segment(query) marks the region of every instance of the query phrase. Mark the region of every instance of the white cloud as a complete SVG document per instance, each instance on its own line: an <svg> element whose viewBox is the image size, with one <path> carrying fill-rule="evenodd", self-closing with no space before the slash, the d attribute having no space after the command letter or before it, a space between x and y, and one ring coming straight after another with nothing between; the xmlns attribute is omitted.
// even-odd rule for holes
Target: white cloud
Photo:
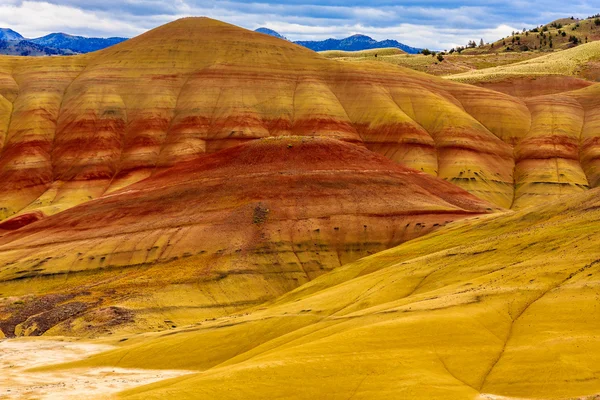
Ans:
<svg viewBox="0 0 600 400"><path fill-rule="evenodd" d="M67 6L57 5L44 2L25 1L20 4L0 4L0 26L9 27L27 37L35 37L58 31L75 34L92 32L106 36L113 36L117 33L128 36L143 33L144 29L128 22L116 19L104 18L95 13Z"/></svg>

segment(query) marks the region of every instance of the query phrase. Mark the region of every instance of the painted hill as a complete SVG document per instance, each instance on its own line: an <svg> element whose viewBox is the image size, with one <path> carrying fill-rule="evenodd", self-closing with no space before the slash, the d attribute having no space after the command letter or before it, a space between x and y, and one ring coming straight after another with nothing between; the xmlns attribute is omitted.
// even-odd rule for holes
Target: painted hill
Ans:
<svg viewBox="0 0 600 400"><path fill-rule="evenodd" d="M351 264L324 275L273 302L247 313L201 322L195 327L139 337L120 344L122 348L70 366L100 366L197 370L197 374L165 381L122 393L120 398L139 399L218 397L222 399L279 397L305 399L319 397L326 391L342 398L395 398L492 399L501 398L542 399L593 398L600 390L598 289L600 285L600 232L590 228L600 223L600 197L597 189L563 202L514 213L455 223L437 232Z"/></svg>
<svg viewBox="0 0 600 400"><path fill-rule="evenodd" d="M0 315L10 315L9 319L0 320L0 328L7 337L16 334L41 334L61 323L55 330L86 335L95 333L94 323L104 330L102 311L114 307L128 312L129 320L146 329L158 329L168 320L186 323L261 303L339 266L425 234L454 220L490 212L491 206L451 184L392 162L362 147L332 139L300 137L282 137L257 140L179 165L120 191L29 225L0 238L1 284L4 296L18 293L24 279L37 282L22 300L23 308L13 309L14 299L0 308ZM56 302L49 300L56 291L62 297ZM146 282L140 289L131 285L133 281Z"/></svg>
<svg viewBox="0 0 600 400"><path fill-rule="evenodd" d="M595 398L600 392L600 121L600 84L575 78L579 66L592 64L600 51L593 42L491 72L473 79L498 91L440 78L377 61L332 59L290 42L205 18L188 18L164 25L136 38L93 53L68 57L0 57L0 336L57 336L67 344L71 335L117 348L74 363L41 368L56 375L43 385L63 384L75 375L83 385L74 398L96 384L85 379L102 375L114 390L116 368L183 370L193 373L119 393L121 399L205 398L236 399L292 398L551 399ZM0 374L1 395L20 396L9 384L26 385L28 374ZM4 369L12 369L15 349L23 342L31 349L37 340L11 340L13 359L4 357Z"/></svg>
<svg viewBox="0 0 600 400"><path fill-rule="evenodd" d="M546 133L549 142L565 135L559 124L531 133L531 119L543 120L551 115L518 98L377 63L351 64L329 60L292 43L211 20L190 18L174 22L112 47L92 54L58 59L0 58L0 136L4 144L0 159L0 220L35 212L51 215L140 181L169 166L251 140L272 136L325 136L360 144L397 162L445 179L500 207L520 207L584 190L597 180L592 158L579 160L574 154L592 151L594 141L578 143L580 129L593 132L592 116L596 112L595 85L587 91L567 95L574 121L567 134L568 146L553 150L550 158L537 150L514 153L528 136ZM522 164L523 173L514 174L516 164Z"/></svg>
<svg viewBox="0 0 600 400"><path fill-rule="evenodd" d="M598 162L598 85L533 99L524 99L380 63L344 63L326 58L296 44L205 18L187 18L159 27L140 36L95 53L59 58L0 57L0 236L4 302L3 323L14 327L39 314L24 327L24 333L40 332L57 325L58 333L110 331L109 320L136 321L135 329L165 327L156 315L169 307L169 317L185 324L200 316L224 315L280 294L329 269L416 236L453 220L435 214L484 212L497 207L519 209L580 193L600 184ZM233 165L236 146L281 143L264 139L294 136L327 138L346 142L326 145L336 161L324 176L313 172L323 182L287 179L304 165L326 168L307 159L281 166L282 176L266 168L260 157L251 158L226 179L214 177L222 185L208 190L188 167L207 168L204 164L226 159ZM402 166L431 175L414 175L429 181L427 198L413 204L398 191L406 174L388 184L393 164L383 162L380 155ZM458 186L492 206L464 207L435 191ZM341 220L318 225L311 220L323 217L307 201L314 185L316 193L330 193L319 205ZM372 189L363 196L375 209L363 209L353 192L362 186ZM208 199L213 191L221 195L223 205L193 200L200 194ZM291 147L273 147L273 155L295 154L297 137ZM344 162L344 153L366 172L355 174ZM295 231L288 226L300 209L303 213ZM261 223L271 215L278 215L274 229ZM406 220L413 213L424 216L434 213L427 221ZM86 313L90 331L82 318L70 326L70 320ZM395 220L392 231L378 218ZM45 307L60 310L60 319ZM173 287L171 292L146 288ZM182 183L173 188L163 180ZM453 196L467 198L458 188ZM90 285L97 289L72 291ZM274 278L283 271L287 279ZM22 310L13 303L29 305ZM279 261L280 249L287 254Z"/></svg>

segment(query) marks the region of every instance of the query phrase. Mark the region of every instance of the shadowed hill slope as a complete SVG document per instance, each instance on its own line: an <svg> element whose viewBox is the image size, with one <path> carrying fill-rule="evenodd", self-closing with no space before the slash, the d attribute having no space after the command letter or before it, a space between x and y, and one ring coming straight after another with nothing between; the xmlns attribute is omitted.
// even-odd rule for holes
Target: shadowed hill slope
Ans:
<svg viewBox="0 0 600 400"><path fill-rule="evenodd" d="M567 202L548 205L532 210L454 223L440 231L348 265L320 277L277 300L248 314L231 316L173 332L133 338L131 344L72 366L106 365L128 367L197 369L203 373L154 384L127 392L121 397L134 399L219 397L224 399L277 397L308 398L320 397L325 390L333 398L440 398L449 399L510 397L555 399L582 398L600 393L599 342L597 334L600 317L600 267L599 232L592 228L600 222L600 203L597 189L574 197Z"/></svg>
<svg viewBox="0 0 600 400"><path fill-rule="evenodd" d="M138 329L166 328L166 322L187 323L245 308L282 294L336 267L425 234L451 221L492 211L492 206L449 183L392 162L364 148L332 139L297 137L282 137L254 141L176 166L127 188L23 227L0 238L0 285L4 301L0 301L0 328L6 336L26 334L39 335L58 325L52 333L66 332L87 335L125 323L135 322ZM119 313L128 317L119 321Z"/></svg>
<svg viewBox="0 0 600 400"><path fill-rule="evenodd" d="M6 219L31 214L50 215L130 185L167 167L254 139L284 135L323 136L360 144L397 162L445 179L498 206L510 208L515 197L515 146L529 134L532 112L523 100L489 90L454 83L416 72L376 63L350 64L329 60L292 43L205 18L189 18L173 22L105 50L81 56L44 59L0 57L0 181L0 218ZM584 190L580 182L546 180L544 186L569 185L571 190ZM576 118L585 118L587 110ZM558 192L550 188L549 196Z"/></svg>

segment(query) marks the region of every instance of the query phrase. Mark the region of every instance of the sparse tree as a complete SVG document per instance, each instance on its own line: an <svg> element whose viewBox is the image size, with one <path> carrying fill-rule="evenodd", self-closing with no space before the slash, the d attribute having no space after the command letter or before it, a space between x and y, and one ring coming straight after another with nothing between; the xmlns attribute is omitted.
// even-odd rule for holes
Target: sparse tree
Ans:
<svg viewBox="0 0 600 400"><path fill-rule="evenodd" d="M483 47L484 46L484 42L482 38L480 40L480 47Z"/></svg>

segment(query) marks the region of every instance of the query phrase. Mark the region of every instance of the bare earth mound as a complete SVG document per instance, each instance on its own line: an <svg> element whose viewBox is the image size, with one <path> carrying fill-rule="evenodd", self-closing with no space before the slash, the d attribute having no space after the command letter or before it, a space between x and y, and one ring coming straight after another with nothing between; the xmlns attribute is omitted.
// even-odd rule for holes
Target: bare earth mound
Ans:
<svg viewBox="0 0 600 400"><path fill-rule="evenodd" d="M231 316L174 332L148 336L136 343L70 366L105 366L194 369L201 373L154 384L121 394L124 399L191 398L213 397L225 399L278 397L305 399L322 397L325 392L330 398L409 398L438 399L492 398L555 399L584 398L600 393L600 306L600 256L599 243L600 203L598 189L565 202L516 213L458 222L430 235L348 265L320 277L268 305L245 315Z"/></svg>
<svg viewBox="0 0 600 400"><path fill-rule="evenodd" d="M0 339L0 380L0 397L103 396L130 387L116 396L127 399L254 399L277 398L569 399L600 395L600 85L578 79L583 70L592 75L600 50L600 41L517 63L443 79L380 62L344 62L330 59L288 42L205 18L189 18L167 24L104 51L64 58L0 57ZM75 347L11 338L37 335L103 337L92 344L116 347ZM105 351L84 360L81 355L94 350ZM45 365L63 356L67 365Z"/></svg>
<svg viewBox="0 0 600 400"><path fill-rule="evenodd" d="M0 328L6 336L69 332L87 335L102 329L118 329L133 323L146 329L165 328L246 308L282 294L336 267L425 234L451 221L492 211L492 206L449 183L395 163L364 148L332 139L284 137L254 141L176 166L139 183L34 223L0 238L0 260L5 266L0 272L4 300L0 309Z"/></svg>
<svg viewBox="0 0 600 400"><path fill-rule="evenodd" d="M166 168L255 139L282 136L323 136L360 144L392 160L449 181L483 199L509 209L524 183L534 183L523 175L515 175L515 146L529 135L534 110L521 99L490 90L460 84L383 63L346 63L328 59L289 42L205 18L188 18L167 24L113 47L87 55L57 58L0 57L0 214L0 220L41 213L47 216L115 191L146 178ZM594 58L598 50L594 42L580 47L505 67L497 72L511 75L514 68L525 74L570 73L580 67L580 61ZM539 182L551 198L586 189L596 176L586 176L587 186L578 181L557 181L554 176ZM596 108L586 108L575 116L582 125ZM581 152L587 151L583 142L578 145ZM583 159L580 168L590 170Z"/></svg>

